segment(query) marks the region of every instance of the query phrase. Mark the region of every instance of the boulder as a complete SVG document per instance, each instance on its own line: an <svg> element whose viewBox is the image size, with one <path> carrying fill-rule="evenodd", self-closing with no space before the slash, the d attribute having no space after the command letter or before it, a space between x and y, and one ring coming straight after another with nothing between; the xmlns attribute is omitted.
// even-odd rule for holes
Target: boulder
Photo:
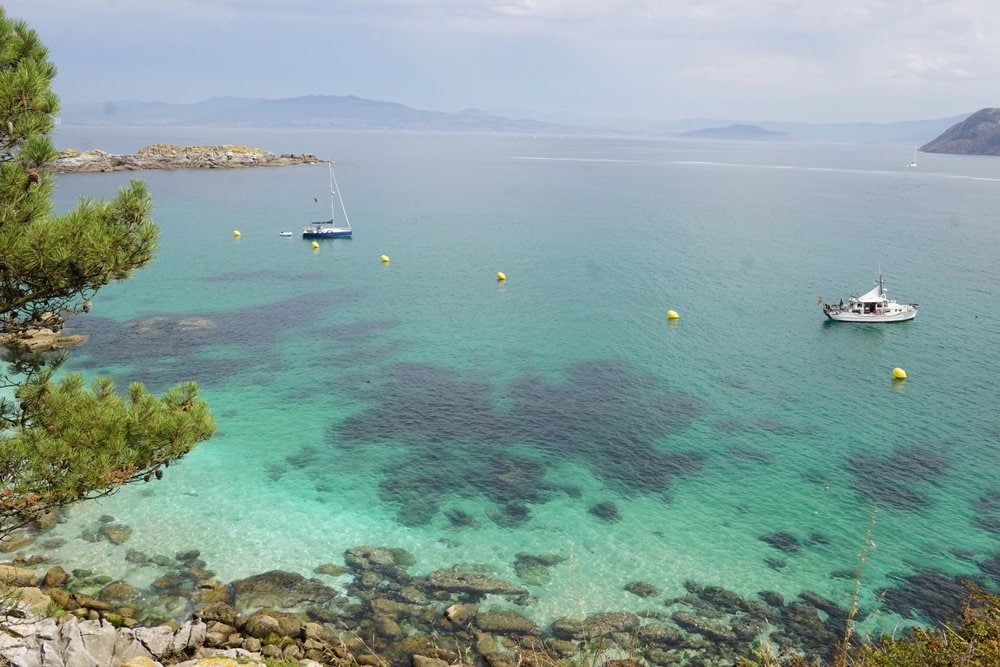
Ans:
<svg viewBox="0 0 1000 667"><path fill-rule="evenodd" d="M520 596L527 594L527 590L502 580L475 573L463 572L451 569L432 571L427 577L427 585L433 589L438 589L450 592L461 592L479 595L491 594Z"/></svg>
<svg viewBox="0 0 1000 667"><path fill-rule="evenodd" d="M481 612L476 615L475 623L482 631L505 636L516 635L540 635L540 630L534 622L515 611L505 610L501 611L493 611Z"/></svg>
<svg viewBox="0 0 1000 667"><path fill-rule="evenodd" d="M455 603L448 607L444 613L444 617L450 622L456 625L467 625L476 617L478 610L475 605L464 603Z"/></svg>
<svg viewBox="0 0 1000 667"><path fill-rule="evenodd" d="M631 633L639 627L640 621L638 616L630 612L611 612L589 616L582 621L566 618L558 619L552 623L552 631L559 639L578 640L608 636L614 633L620 632Z"/></svg>
<svg viewBox="0 0 1000 667"><path fill-rule="evenodd" d="M625 590L639 597L643 598L654 597L660 593L659 589L653 585L642 581L634 581L627 584L626 583Z"/></svg>
<svg viewBox="0 0 1000 667"><path fill-rule="evenodd" d="M281 636L281 628L277 619L270 615L265 613L258 612L253 614L249 617L244 625L243 630L247 635L261 639L264 639L271 635Z"/></svg>
<svg viewBox="0 0 1000 667"><path fill-rule="evenodd" d="M98 594L98 599L116 606L121 606L133 601L140 597L140 592L123 581L118 580L110 583L103 587Z"/></svg>
<svg viewBox="0 0 1000 667"><path fill-rule="evenodd" d="M299 574L276 570L232 582L231 587L233 593L234 605L237 610L247 610L268 607L284 609L291 609L307 604L321 605L329 602L337 596L337 591L315 578L307 579Z"/></svg>
<svg viewBox="0 0 1000 667"><path fill-rule="evenodd" d="M123 524L111 523L100 526L100 533L110 542L115 545L120 545L129 539L132 533L132 528Z"/></svg>
<svg viewBox="0 0 1000 667"><path fill-rule="evenodd" d="M671 626L658 623L649 623L638 628L636 634L639 640L645 644L649 644L663 646L677 646L681 644L683 640L683 636L677 628Z"/></svg>
<svg viewBox="0 0 1000 667"><path fill-rule="evenodd" d="M32 543L35 539L36 535L26 532L22 532L8 537L0 542L0 553L10 553L18 550ZM4 344L0 339L0 347Z"/></svg>
<svg viewBox="0 0 1000 667"><path fill-rule="evenodd" d="M0 565L0 584L18 587L34 587L39 585L39 578L34 570L7 565Z"/></svg>
<svg viewBox="0 0 1000 667"><path fill-rule="evenodd" d="M390 579L398 581L406 581L408 577L404 570L406 566L412 563L413 559L408 553L402 550L383 547L360 546L345 550L345 561L350 568L356 571L375 571Z"/></svg>
<svg viewBox="0 0 1000 667"><path fill-rule="evenodd" d="M48 570L45 575L43 580L42 585L46 587L58 587L64 585L69 579L69 575L60 565L55 565Z"/></svg>

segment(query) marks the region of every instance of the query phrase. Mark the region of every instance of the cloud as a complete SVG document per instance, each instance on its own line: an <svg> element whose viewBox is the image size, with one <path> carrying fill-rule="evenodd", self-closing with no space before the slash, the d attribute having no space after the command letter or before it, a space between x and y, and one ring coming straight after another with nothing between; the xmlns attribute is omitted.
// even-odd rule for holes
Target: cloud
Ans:
<svg viewBox="0 0 1000 667"><path fill-rule="evenodd" d="M110 99L143 98L190 102L214 94L273 97L301 94L354 94L444 110L468 107L567 110L606 114L727 115L733 108L769 110L765 95L773 97L768 116L785 118L825 108L853 119L872 120L918 107L926 114L950 115L994 104L992 91L1000 88L1000 63L994 46L1000 42L1000 17L991 0L486 0L74 0L6 0L7 14L28 19L50 46L60 72L59 93L79 98L86 90Z"/></svg>

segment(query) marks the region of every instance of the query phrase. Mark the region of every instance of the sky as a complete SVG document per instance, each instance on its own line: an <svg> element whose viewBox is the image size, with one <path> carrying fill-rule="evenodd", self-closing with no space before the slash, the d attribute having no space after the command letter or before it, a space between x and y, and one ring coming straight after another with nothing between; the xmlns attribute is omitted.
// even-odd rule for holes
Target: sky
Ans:
<svg viewBox="0 0 1000 667"><path fill-rule="evenodd" d="M53 88L64 102L159 101L184 104L221 96L274 99L307 95L348 95L403 104L417 109L453 112L474 107L502 115L571 113L583 117L664 120L702 118L802 122L881 122L945 118L1000 105L1000 10L996 0L0 0L8 16L23 19L39 33L58 69Z"/></svg>

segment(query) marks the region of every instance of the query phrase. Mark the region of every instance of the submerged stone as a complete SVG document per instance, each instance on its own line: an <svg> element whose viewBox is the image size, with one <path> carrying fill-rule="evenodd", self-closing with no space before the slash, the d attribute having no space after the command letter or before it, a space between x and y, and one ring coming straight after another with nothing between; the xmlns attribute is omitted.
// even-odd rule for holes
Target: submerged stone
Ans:
<svg viewBox="0 0 1000 667"><path fill-rule="evenodd" d="M761 535L759 539L773 547L787 553L797 553L801 548L801 544L797 538L786 532L778 532Z"/></svg>
<svg viewBox="0 0 1000 667"><path fill-rule="evenodd" d="M273 570L268 572L231 582L235 609L242 610L265 607L272 607L289 609L298 607L307 603L320 605L328 603L337 596L337 591L317 579L307 579L301 575L279 570Z"/></svg>
<svg viewBox="0 0 1000 667"><path fill-rule="evenodd" d="M604 501L594 505L588 509L589 513L607 522L618 522L621 518L621 514L619 509L615 503L610 501Z"/></svg>
<svg viewBox="0 0 1000 667"><path fill-rule="evenodd" d="M527 594L527 590L502 580L475 573L463 572L451 569L432 571L427 577L427 587L453 592L466 592L480 595L491 594L520 596Z"/></svg>
<svg viewBox="0 0 1000 667"><path fill-rule="evenodd" d="M540 635L540 630L534 622L522 615L514 611L507 610L505 611L494 611L480 612L476 615L475 622L482 631L505 635Z"/></svg>
<svg viewBox="0 0 1000 667"><path fill-rule="evenodd" d="M640 625L639 617L631 612L610 612L589 616L582 620L567 618L561 618L554 621L552 625L553 634L558 638L578 640L583 639L591 639L608 636L614 633L622 632L630 633L636 630Z"/></svg>
<svg viewBox="0 0 1000 667"><path fill-rule="evenodd" d="M659 595L660 591L657 587L645 582L639 581L633 581L635 582L630 582L625 585L625 590L641 598L647 598Z"/></svg>

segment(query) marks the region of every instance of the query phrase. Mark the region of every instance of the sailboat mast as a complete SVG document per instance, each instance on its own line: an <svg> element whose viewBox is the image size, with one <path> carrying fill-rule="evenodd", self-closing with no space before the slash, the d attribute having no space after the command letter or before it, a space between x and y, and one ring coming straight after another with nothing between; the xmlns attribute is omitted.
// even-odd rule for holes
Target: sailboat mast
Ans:
<svg viewBox="0 0 1000 667"><path fill-rule="evenodd" d="M347 229L351 229L351 227L347 212L342 198L339 192L339 184L337 183L333 168L333 162L331 159L329 162L331 181L331 211L333 211L334 204L333 201L333 194L335 190L346 224Z"/></svg>
<svg viewBox="0 0 1000 667"><path fill-rule="evenodd" d="M328 161L328 166L330 179L330 183L329 187L330 193L331 224L334 224L335 220L335 216L334 197L335 193L334 186L334 177L332 167L332 161Z"/></svg>

